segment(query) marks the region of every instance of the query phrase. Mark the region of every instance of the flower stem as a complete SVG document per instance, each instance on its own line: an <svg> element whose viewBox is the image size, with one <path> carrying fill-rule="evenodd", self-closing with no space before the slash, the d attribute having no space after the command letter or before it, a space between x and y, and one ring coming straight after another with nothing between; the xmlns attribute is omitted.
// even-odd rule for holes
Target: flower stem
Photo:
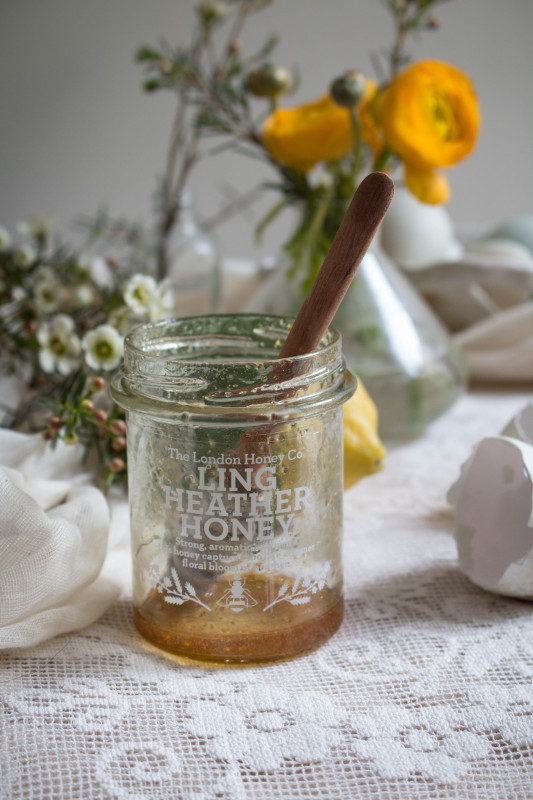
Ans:
<svg viewBox="0 0 533 800"><path fill-rule="evenodd" d="M351 107L349 111L354 140L353 149L353 160L351 170L351 178L355 190L355 185L358 178L361 167L362 149L362 144L360 124L355 108Z"/></svg>

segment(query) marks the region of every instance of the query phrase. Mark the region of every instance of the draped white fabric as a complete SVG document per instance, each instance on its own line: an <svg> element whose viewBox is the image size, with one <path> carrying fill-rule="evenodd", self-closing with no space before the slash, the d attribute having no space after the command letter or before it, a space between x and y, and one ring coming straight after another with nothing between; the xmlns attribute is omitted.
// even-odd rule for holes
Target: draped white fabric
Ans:
<svg viewBox="0 0 533 800"><path fill-rule="evenodd" d="M102 493L92 485L92 478L82 464L83 447L61 445L54 451L37 435L27 435L0 428L0 648L30 646L65 632L82 628L98 619L121 592L121 582L114 571L102 568L107 555L111 559L115 547L109 543L110 511L108 502ZM127 543L127 530L117 532L123 543Z"/></svg>

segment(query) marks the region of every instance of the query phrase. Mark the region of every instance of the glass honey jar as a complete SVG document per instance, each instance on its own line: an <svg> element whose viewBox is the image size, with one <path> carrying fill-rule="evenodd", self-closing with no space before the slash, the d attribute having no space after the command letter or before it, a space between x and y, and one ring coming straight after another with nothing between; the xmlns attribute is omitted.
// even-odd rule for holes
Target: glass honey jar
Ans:
<svg viewBox="0 0 533 800"><path fill-rule="evenodd" d="M128 465L133 568L134 617L137 628L152 644L190 659L209 662L254 663L288 658L313 650L327 640L340 625L343 613L342 542L343 470L342 405L355 390L355 377L344 367L340 335L330 328L315 352L293 358L277 358L293 319L267 315L243 314L192 317L136 327L125 339L124 365L113 381L113 399L127 411Z"/></svg>

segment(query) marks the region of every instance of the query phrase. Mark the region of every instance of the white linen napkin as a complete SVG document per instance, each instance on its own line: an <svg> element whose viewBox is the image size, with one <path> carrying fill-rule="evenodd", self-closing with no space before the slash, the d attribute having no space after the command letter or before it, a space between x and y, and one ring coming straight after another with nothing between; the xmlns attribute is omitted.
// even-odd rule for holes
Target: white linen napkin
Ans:
<svg viewBox="0 0 533 800"><path fill-rule="evenodd" d="M83 448L77 445L67 446L62 443L53 451L39 435L27 435L0 428L0 648L31 646L58 634L79 629L95 621L119 595L122 587L120 579L101 573L107 550L110 525L109 505L103 494L91 484L91 477L82 464Z"/></svg>

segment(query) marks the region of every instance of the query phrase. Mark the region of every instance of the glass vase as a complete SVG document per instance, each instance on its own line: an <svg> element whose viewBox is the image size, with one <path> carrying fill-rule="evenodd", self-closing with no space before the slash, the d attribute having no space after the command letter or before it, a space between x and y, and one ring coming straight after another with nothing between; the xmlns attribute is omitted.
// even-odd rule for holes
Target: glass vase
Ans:
<svg viewBox="0 0 533 800"><path fill-rule="evenodd" d="M175 302L174 307L177 318L212 313L218 311L220 299L220 268L218 255L213 239L199 227L196 220L193 198L189 191L185 191L180 198L178 221L169 239L168 246L166 277L174 290Z"/></svg>
<svg viewBox="0 0 533 800"><path fill-rule="evenodd" d="M376 404L379 414L379 431L382 438L389 441L414 437L422 433L427 426L449 409L464 390L467 378L461 353L430 308L390 259L373 243L363 260L333 322L334 327L341 333L347 366L361 378ZM280 266L267 280L247 305L245 311L284 314L295 314L304 300L297 278L291 281L287 275L288 267Z"/></svg>

